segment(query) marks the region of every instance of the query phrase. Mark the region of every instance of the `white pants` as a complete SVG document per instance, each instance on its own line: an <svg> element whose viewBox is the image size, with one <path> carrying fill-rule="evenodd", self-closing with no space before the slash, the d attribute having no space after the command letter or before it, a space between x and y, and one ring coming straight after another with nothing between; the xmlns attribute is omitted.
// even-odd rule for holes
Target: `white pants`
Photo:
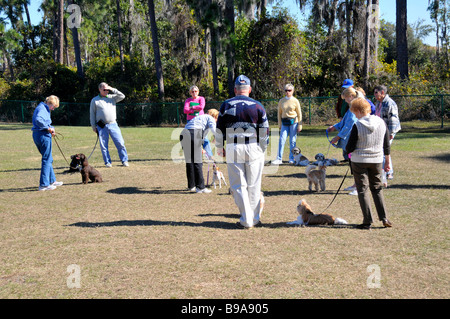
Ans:
<svg viewBox="0 0 450 319"><path fill-rule="evenodd" d="M231 192L240 212L240 223L246 227L251 227L258 223L260 219L260 204L261 182L264 165L264 153L259 145L255 143L249 144L227 144L226 149L226 158Z"/></svg>

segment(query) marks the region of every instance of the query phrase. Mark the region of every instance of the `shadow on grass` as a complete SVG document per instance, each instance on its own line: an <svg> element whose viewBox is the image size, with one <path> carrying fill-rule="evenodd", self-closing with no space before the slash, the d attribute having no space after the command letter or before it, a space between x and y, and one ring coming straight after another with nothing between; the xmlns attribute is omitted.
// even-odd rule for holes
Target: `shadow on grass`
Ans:
<svg viewBox="0 0 450 319"><path fill-rule="evenodd" d="M34 186L32 187L14 188L0 189L0 193L5 192L17 193L26 192L33 192L38 191L38 186ZM82 185L80 180L80 183L64 183L64 186L61 187L67 186L74 185ZM55 191L56 193L56 190Z"/></svg>
<svg viewBox="0 0 450 319"><path fill-rule="evenodd" d="M106 192L109 193L122 195L141 194L183 194L190 193L186 190L175 189L173 190L165 190L160 187L155 188L151 190L146 190L136 187L118 187L120 188L111 189Z"/></svg>
<svg viewBox="0 0 450 319"><path fill-rule="evenodd" d="M435 155L437 156L432 156L424 157L425 159L439 161L446 162L450 163L450 153L442 153L444 154Z"/></svg>
<svg viewBox="0 0 450 319"><path fill-rule="evenodd" d="M101 222L79 222L67 225L65 226L73 227L90 228L113 227L117 227L154 226L192 227L201 227L231 230L243 230L236 227L236 222L208 221L198 223L192 222L179 222L169 221L147 220L119 220L121 221ZM270 229L281 228L316 228L339 229L353 229L357 228L358 224L336 225L316 225L299 227L299 226L287 224L287 222L278 222L274 223L262 223L262 226L256 228L266 228ZM227 214L226 217L238 219L239 216L234 214ZM384 227L372 227L372 229L384 229Z"/></svg>

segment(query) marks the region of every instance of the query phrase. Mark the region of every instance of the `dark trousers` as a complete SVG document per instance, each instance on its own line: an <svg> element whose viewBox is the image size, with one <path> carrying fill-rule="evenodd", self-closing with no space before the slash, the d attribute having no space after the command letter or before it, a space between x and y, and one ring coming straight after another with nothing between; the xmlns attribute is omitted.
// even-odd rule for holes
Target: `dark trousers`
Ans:
<svg viewBox="0 0 450 319"><path fill-rule="evenodd" d="M203 157L202 153L203 135L202 130L192 130L183 129L183 130L180 136L180 139L184 154L186 163L186 171L188 186L189 189L196 187L199 189L204 189L205 187L202 168Z"/></svg>
<svg viewBox="0 0 450 319"><path fill-rule="evenodd" d="M386 214L385 203L382 188L382 183L381 176L383 163L359 163L351 162L351 165L358 194L358 198L363 215L363 224L372 224L372 219L369 189L375 205L379 220L386 218Z"/></svg>

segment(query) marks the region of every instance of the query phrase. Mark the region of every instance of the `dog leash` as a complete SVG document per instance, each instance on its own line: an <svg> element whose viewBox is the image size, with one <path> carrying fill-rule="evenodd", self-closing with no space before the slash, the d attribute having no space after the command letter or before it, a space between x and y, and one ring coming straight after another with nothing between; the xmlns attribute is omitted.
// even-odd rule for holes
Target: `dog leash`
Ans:
<svg viewBox="0 0 450 319"><path fill-rule="evenodd" d="M57 146L66 162L69 166L70 168L70 164L66 158L58 142L58 138L59 140L61 136L63 140L64 138L64 136L60 133L55 133L55 135L53 136ZM89 160L96 148L99 140L99 135L97 131L97 138L96 142L92 151L87 159Z"/></svg>
<svg viewBox="0 0 450 319"><path fill-rule="evenodd" d="M328 129L326 129L326 136L330 144L334 146L332 147L338 148L338 146L332 143L331 142L331 141L328 134Z"/></svg>
<svg viewBox="0 0 450 319"><path fill-rule="evenodd" d="M99 140L99 134L97 131L97 138L96 142L92 151L87 159L89 160L96 148Z"/></svg>
<svg viewBox="0 0 450 319"><path fill-rule="evenodd" d="M330 149L331 145L333 145L333 147L337 148L337 146L332 143L331 142L331 141L328 134L328 129L326 129L326 135L327 139L329 142L327 154L325 158L328 158L328 156Z"/></svg>
<svg viewBox="0 0 450 319"><path fill-rule="evenodd" d="M332 200L328 206L324 209L322 213L324 213L332 204L336 198L339 193L340 190L343 184L350 169L350 166L348 167L343 179L342 180L340 185Z"/></svg>
<svg viewBox="0 0 450 319"><path fill-rule="evenodd" d="M60 137L61 136L63 140L64 138L64 136L60 133L55 133L54 137L53 135L56 144L62 155L65 160L69 166L70 168L70 164L67 160L58 142L58 140Z"/></svg>

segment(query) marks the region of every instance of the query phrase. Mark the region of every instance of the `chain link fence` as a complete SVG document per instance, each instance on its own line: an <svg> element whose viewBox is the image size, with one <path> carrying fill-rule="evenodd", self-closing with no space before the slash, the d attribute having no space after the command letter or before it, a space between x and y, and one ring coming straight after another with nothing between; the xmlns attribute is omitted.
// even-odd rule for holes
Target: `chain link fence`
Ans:
<svg viewBox="0 0 450 319"><path fill-rule="evenodd" d="M186 122L186 117L183 111L184 102L129 103L117 103L117 115L118 123L122 126L138 126L142 125L153 126L183 126ZM397 104L401 121L422 120L440 121L442 129L450 116L450 94L437 94L435 95L407 95L391 96ZM304 124L322 124L336 121L335 106L337 102L337 97L303 97L299 99L301 106ZM90 103L75 103L61 102L60 107L52 112L52 121L54 125L85 126L90 126L89 115ZM40 101L0 100L0 122L14 122L31 123L33 112ZM266 109L267 115L271 124L277 123L277 116L278 100L260 100ZM206 101L205 111L212 108L219 109L223 101Z"/></svg>

